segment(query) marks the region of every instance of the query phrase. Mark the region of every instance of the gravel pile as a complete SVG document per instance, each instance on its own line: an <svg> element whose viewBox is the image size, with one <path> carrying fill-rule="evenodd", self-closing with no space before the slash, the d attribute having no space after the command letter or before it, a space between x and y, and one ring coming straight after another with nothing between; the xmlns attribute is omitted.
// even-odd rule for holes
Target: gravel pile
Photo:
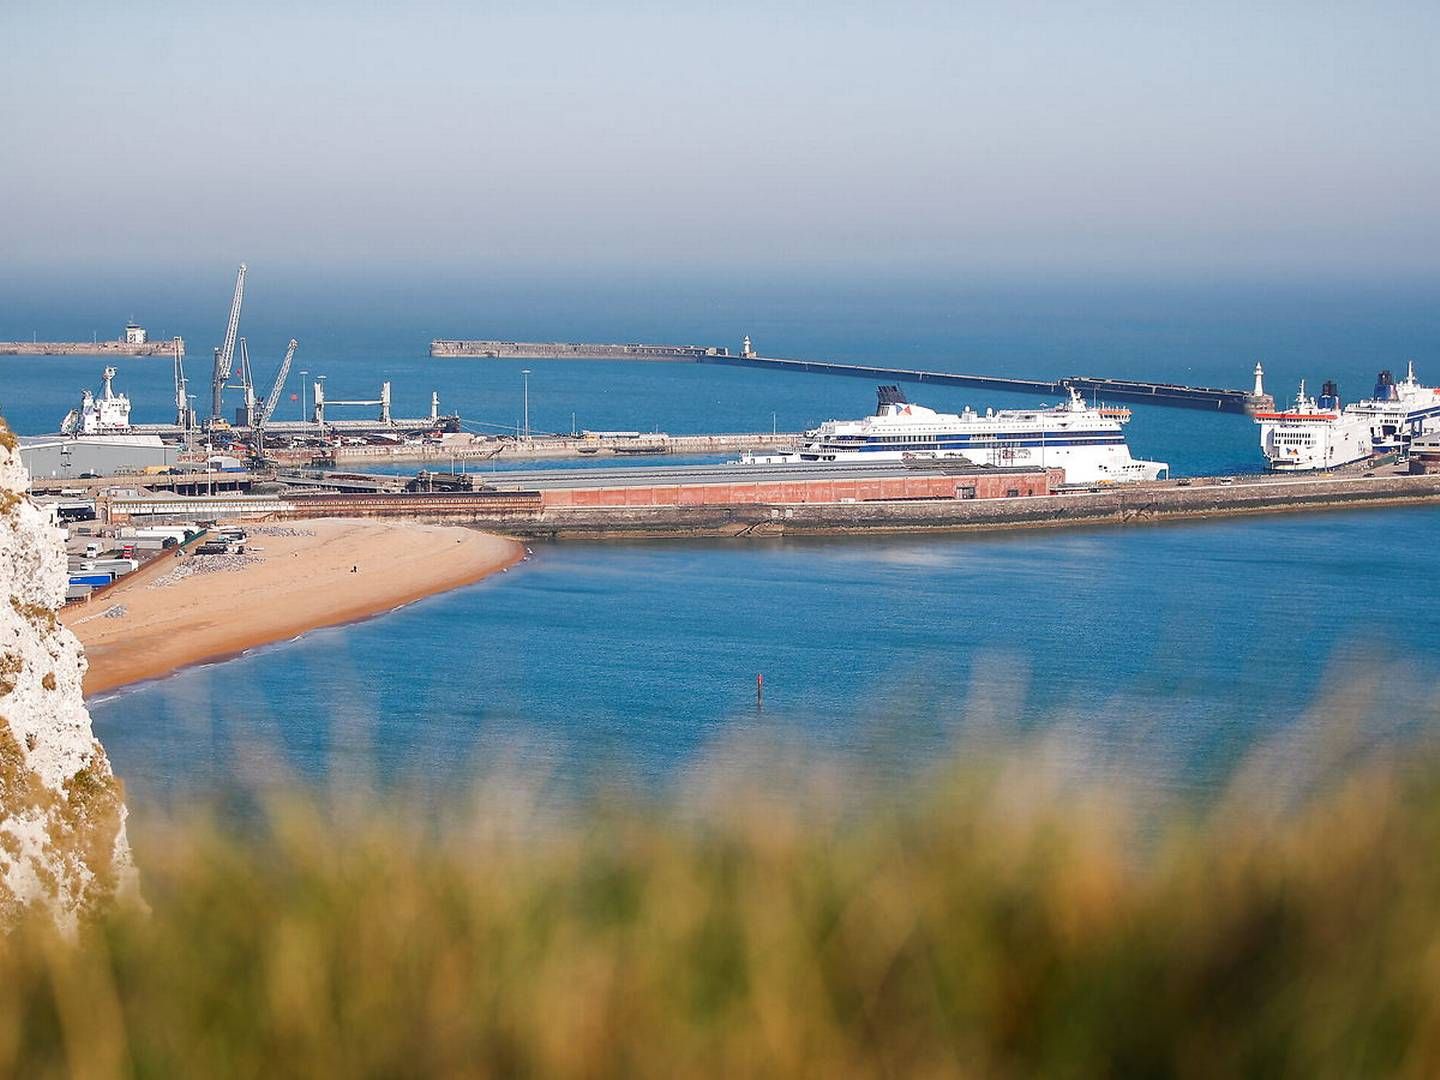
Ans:
<svg viewBox="0 0 1440 1080"><path fill-rule="evenodd" d="M232 554L230 555L214 555L194 556L186 560L172 570L148 583L146 587L150 589L167 587L191 576L236 571L240 570L248 566L260 564L264 561L263 556L248 554Z"/></svg>
<svg viewBox="0 0 1440 1080"><path fill-rule="evenodd" d="M292 538L311 537L316 535L313 530L292 528L292 527L273 525L259 525L247 527L247 534L251 536L286 537Z"/></svg>
<svg viewBox="0 0 1440 1080"><path fill-rule="evenodd" d="M113 604L104 610L75 620L71 625L79 625L97 619L115 619L124 617L127 613L126 607L122 604Z"/></svg>

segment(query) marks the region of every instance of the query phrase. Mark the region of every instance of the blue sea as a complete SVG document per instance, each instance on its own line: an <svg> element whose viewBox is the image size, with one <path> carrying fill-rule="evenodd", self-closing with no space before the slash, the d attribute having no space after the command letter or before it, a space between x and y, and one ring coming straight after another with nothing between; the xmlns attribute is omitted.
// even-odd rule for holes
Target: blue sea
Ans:
<svg viewBox="0 0 1440 1080"><path fill-rule="evenodd" d="M737 737L785 738L877 776L898 776L948 755L976 724L1012 733L1062 732L1071 753L1169 791L1209 790L1239 759L1338 701L1399 731L1435 722L1440 620L1430 583L1440 578L1440 510L1397 509L1139 528L971 537L536 545L529 561L479 585L95 700L94 724L140 812L244 784L298 776L324 786L375 777L463 782L502 763L567 784L612 774L663 787ZM431 336L731 344L748 332L766 354L1017 375L1093 374L1245 387L1258 359L1279 399L1300 379L1337 378L1348 397L1367 391L1377 369L1415 360L1422 380L1440 380L1440 307L1433 287L1128 283L889 285L560 285L329 292L311 281L250 290L244 326L263 386L292 334L302 341L295 367L326 376L331 397L372 396L382 378L393 381L397 412L423 414L432 389L480 430L512 428L522 419L522 367L528 367L532 429L655 429L673 432L794 430L871 409L874 387L855 379L691 365L430 360ZM0 288L0 338L112 335L129 315L189 341L192 390L206 383L209 348L221 332L230 283L222 273L184 283L42 283ZM1243 473L1263 465L1247 418L1139 406L1128 431L1136 455L1169 461L1176 473ZM100 372L94 358L0 358L0 410L21 433L48 432ZM136 420L167 420L172 396L168 360L120 360L117 386L133 397ZM911 396L939 408L1034 403L1034 399L927 386Z"/></svg>

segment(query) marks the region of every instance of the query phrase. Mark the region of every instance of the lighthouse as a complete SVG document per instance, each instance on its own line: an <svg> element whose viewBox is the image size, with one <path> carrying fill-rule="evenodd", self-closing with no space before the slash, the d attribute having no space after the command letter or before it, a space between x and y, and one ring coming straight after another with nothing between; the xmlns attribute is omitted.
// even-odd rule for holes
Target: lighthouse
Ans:
<svg viewBox="0 0 1440 1080"><path fill-rule="evenodd" d="M1274 408L1274 399L1265 392L1263 384L1263 367L1261 363L1257 362L1254 369L1254 382L1253 391L1246 398L1245 404L1247 412L1252 413L1268 411Z"/></svg>

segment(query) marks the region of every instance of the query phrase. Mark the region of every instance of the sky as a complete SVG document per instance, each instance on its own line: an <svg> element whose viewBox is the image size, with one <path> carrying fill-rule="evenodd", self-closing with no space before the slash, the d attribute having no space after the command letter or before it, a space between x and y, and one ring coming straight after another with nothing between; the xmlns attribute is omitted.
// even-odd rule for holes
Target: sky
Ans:
<svg viewBox="0 0 1440 1080"><path fill-rule="evenodd" d="M0 69L0 270L10 275L92 268L229 267L241 260L320 273L438 273L479 264L530 273L694 274L700 268L765 275L829 269L840 273L1431 276L1440 240L1440 119L1431 67L1440 45L1440 3L1401 3L899 3L325 3L3 0L0 20L7 61Z"/></svg>

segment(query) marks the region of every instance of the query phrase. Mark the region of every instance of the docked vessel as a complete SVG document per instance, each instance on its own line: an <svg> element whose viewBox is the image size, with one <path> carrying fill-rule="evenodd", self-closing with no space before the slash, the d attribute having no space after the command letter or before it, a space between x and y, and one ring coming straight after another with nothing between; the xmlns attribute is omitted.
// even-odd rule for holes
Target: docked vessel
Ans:
<svg viewBox="0 0 1440 1080"><path fill-rule="evenodd" d="M1132 459L1122 427L1130 418L1130 410L1092 407L1071 387L1068 402L1049 408L976 412L968 407L960 414L946 414L909 402L898 386L880 386L876 414L857 420L831 420L806 433L798 450L782 455L747 455L740 460L751 464L812 462L899 461L907 464L952 462L979 466L1061 468L1069 485L1154 480L1169 472L1166 463Z"/></svg>
<svg viewBox="0 0 1440 1080"><path fill-rule="evenodd" d="M1306 398L1303 380L1294 405L1284 412L1258 412L1253 415L1260 428L1260 446L1271 469L1278 471L1308 471L1329 469L1361 461L1378 454L1407 454L1412 440L1440 426L1440 389L1424 386L1417 380L1412 363L1405 378L1397 382L1389 370L1379 372L1373 397L1342 406L1334 381L1326 381L1318 398Z"/></svg>
<svg viewBox="0 0 1440 1080"><path fill-rule="evenodd" d="M1433 430L1440 421L1440 389L1421 385L1416 378L1413 362L1408 365L1406 377L1397 383L1389 370L1381 371L1378 375L1373 397L1350 404L1345 410L1369 421L1373 448L1376 453L1406 452L1415 437Z"/></svg>
<svg viewBox="0 0 1440 1080"><path fill-rule="evenodd" d="M1261 447L1271 469L1278 472L1323 470L1353 463L1368 458L1372 453L1370 422L1348 409L1342 410L1336 385L1333 381L1326 381L1318 398L1307 397L1302 379L1294 404L1284 411L1256 412L1254 418L1259 426Z"/></svg>
<svg viewBox="0 0 1440 1080"><path fill-rule="evenodd" d="M104 435L127 434L131 431L131 404L128 396L114 393L113 381L117 373L116 368L107 366L102 372L103 386L101 395L97 398L90 389L83 390L81 403L78 409L72 409L62 421L61 432L66 435Z"/></svg>

